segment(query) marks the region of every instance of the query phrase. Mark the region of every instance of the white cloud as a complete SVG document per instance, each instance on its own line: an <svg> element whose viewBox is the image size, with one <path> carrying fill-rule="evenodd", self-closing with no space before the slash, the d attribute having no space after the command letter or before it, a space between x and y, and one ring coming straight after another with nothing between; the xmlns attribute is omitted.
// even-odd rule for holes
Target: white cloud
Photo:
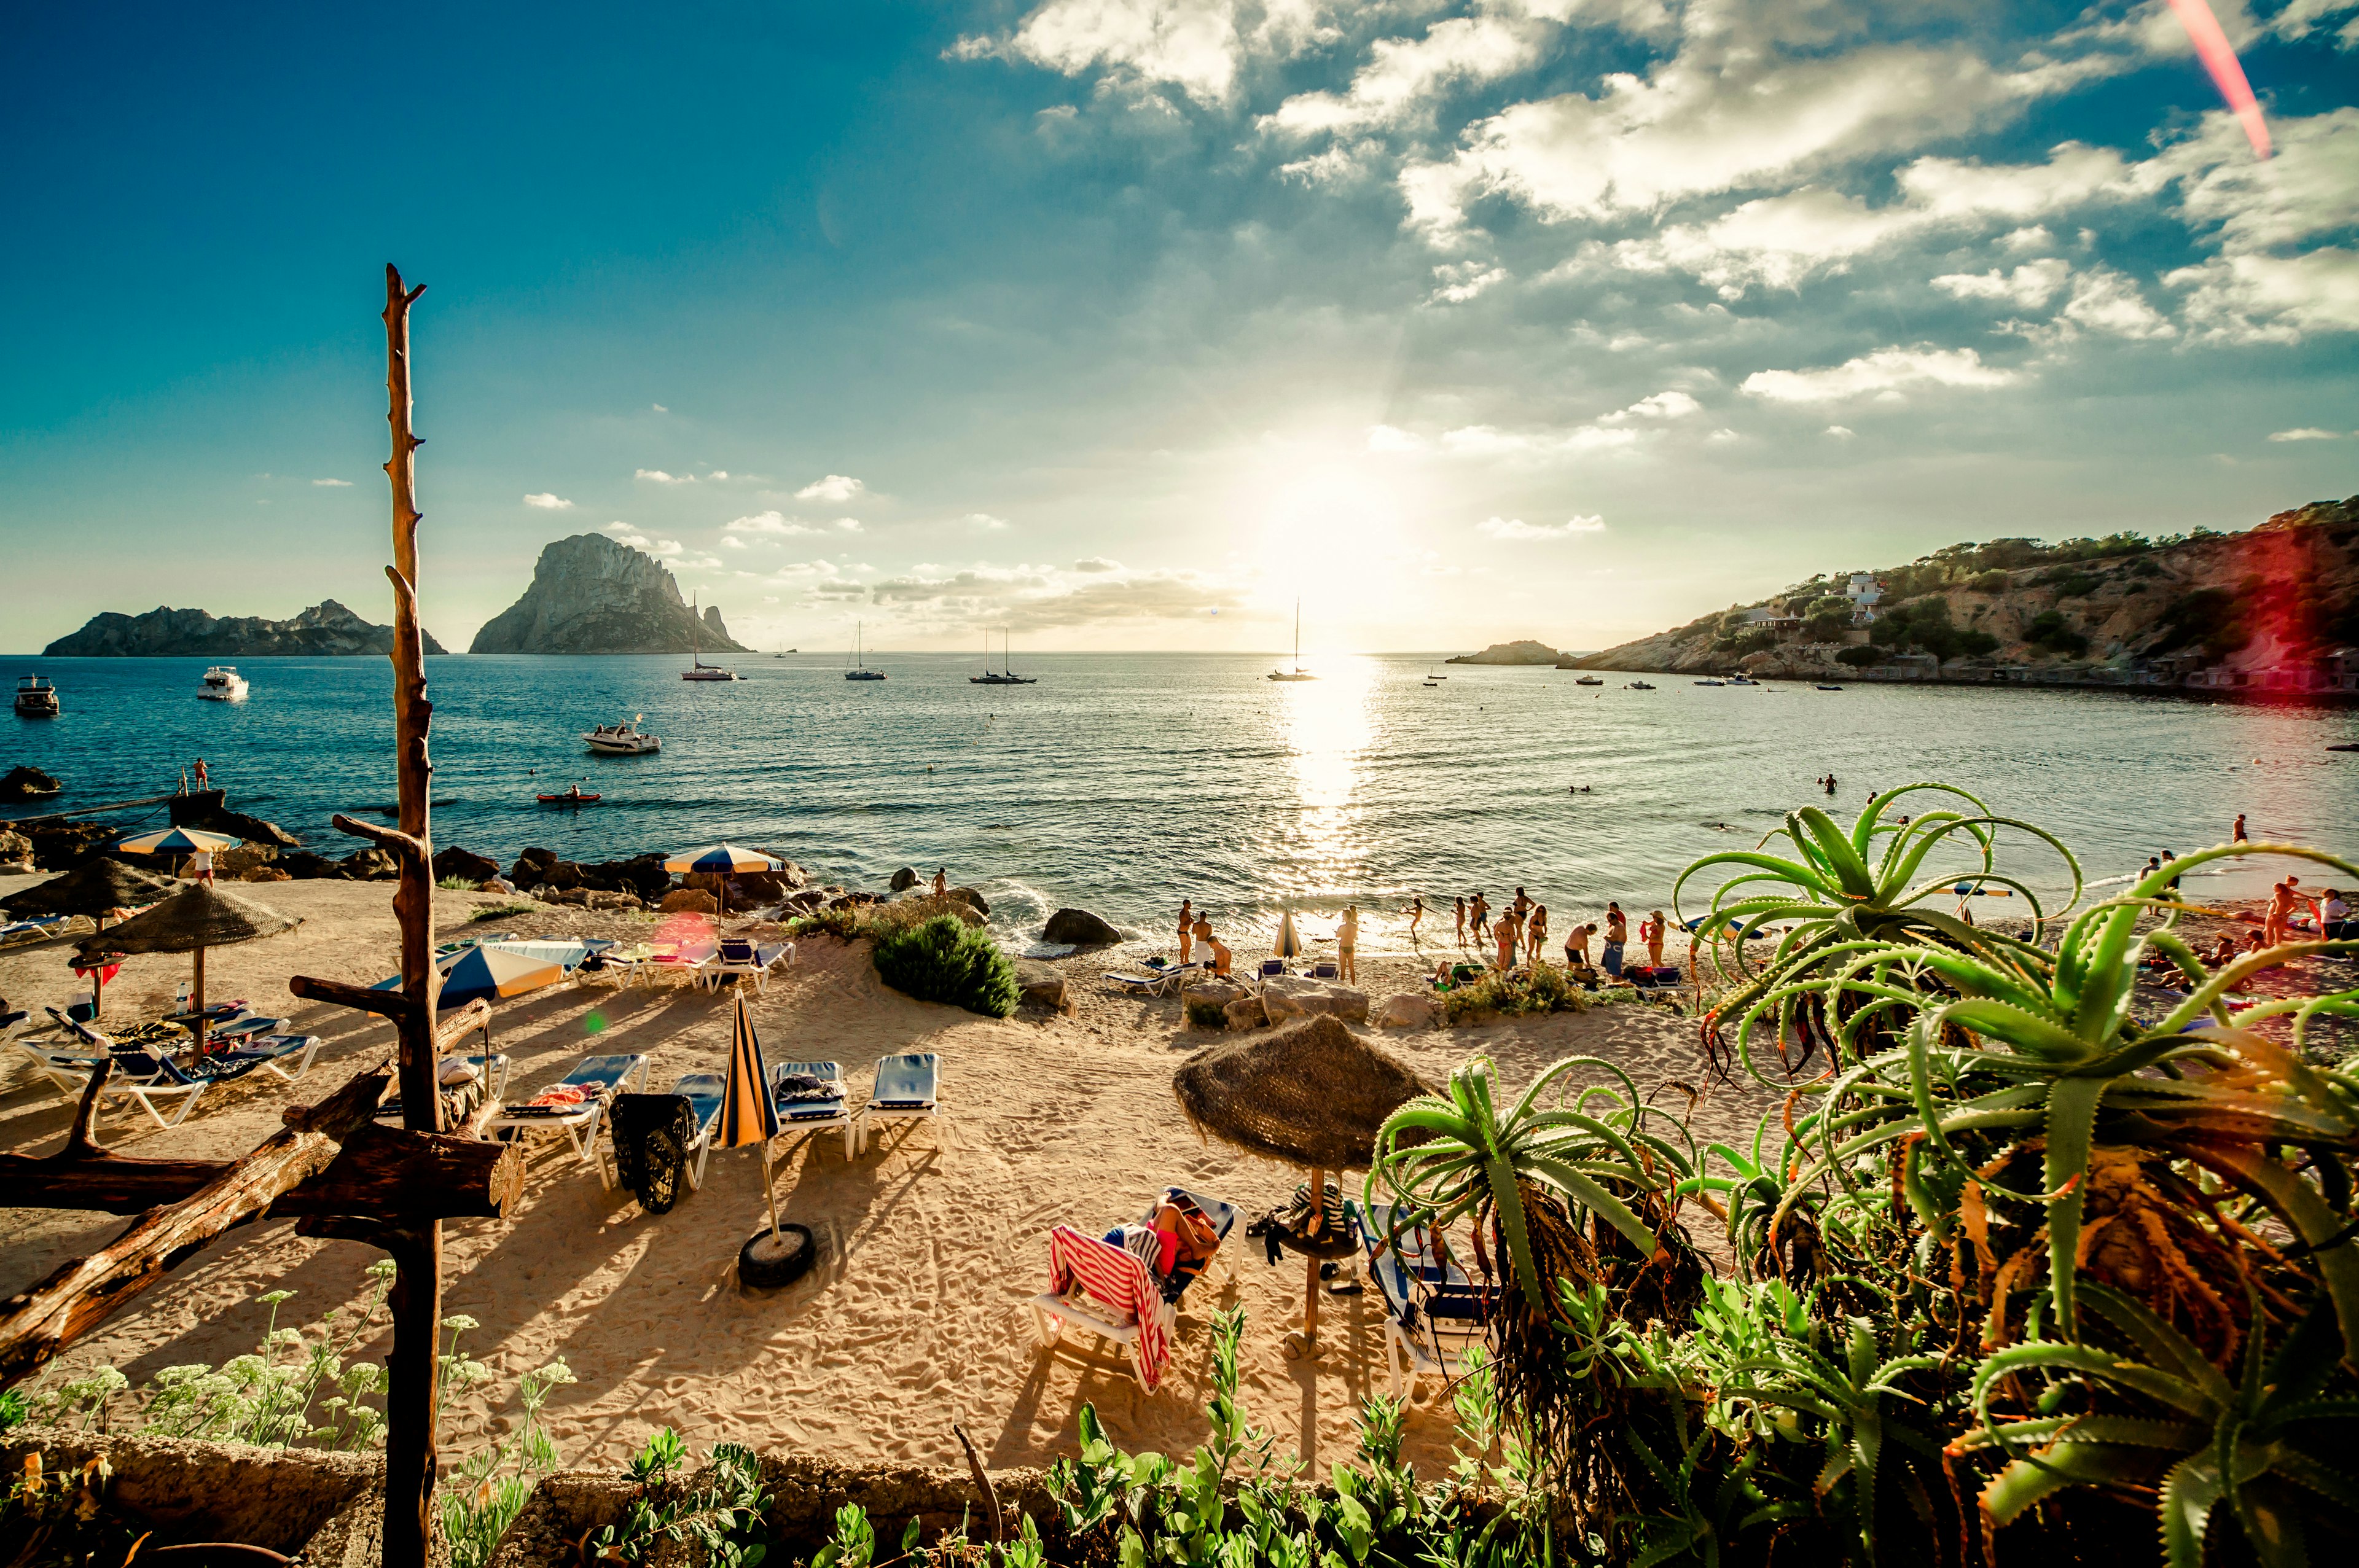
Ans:
<svg viewBox="0 0 2359 1568"><path fill-rule="evenodd" d="M1440 438L1445 450L1455 455L1544 457L1627 448L1636 444L1639 433L1627 427L1603 428L1594 426L1582 426L1570 430L1514 431L1485 425L1463 427L1445 432Z"/></svg>
<svg viewBox="0 0 2359 1568"><path fill-rule="evenodd" d="M959 520L962 524L979 532L999 532L1007 530L1011 525L1007 520L986 513L975 512L966 514Z"/></svg>
<svg viewBox="0 0 2359 1568"><path fill-rule="evenodd" d="M1911 349L1887 347L1832 367L1806 371L1764 370L1746 377L1739 390L1774 402L1818 403L1888 394L1897 396L1902 388L1925 385L1984 389L2012 384L2020 379L2016 373L1984 365L1974 349L1940 350L1923 345Z"/></svg>
<svg viewBox="0 0 2359 1568"><path fill-rule="evenodd" d="M1828 436L1839 439L1850 439L1854 438L1856 433L1850 427L1838 424L1827 426L1824 433Z"/></svg>
<svg viewBox="0 0 2359 1568"><path fill-rule="evenodd" d="M689 484L696 482L696 476L690 473L673 474L664 470L641 468L635 470L634 476L636 480L665 485Z"/></svg>
<svg viewBox="0 0 2359 1568"><path fill-rule="evenodd" d="M1555 540L1601 532L1606 527L1602 516L1576 516L1559 525L1535 525L1522 521L1494 516L1476 524L1476 531L1489 537L1505 541L1534 541Z"/></svg>
<svg viewBox="0 0 2359 1568"><path fill-rule="evenodd" d="M720 541L721 546L731 549L743 550L748 547L744 538L738 535L727 534Z"/></svg>
<svg viewBox="0 0 2359 1568"><path fill-rule="evenodd" d="M1086 574L1098 574L1117 572L1122 569L1120 563L1105 557L1087 557L1074 561L1072 570Z"/></svg>
<svg viewBox="0 0 2359 1568"><path fill-rule="evenodd" d="M1624 409L1605 416L1600 423L1621 424L1634 419L1663 421L1683 418L1699 411L1702 406L1696 398L1684 391L1669 390L1645 397Z"/></svg>
<svg viewBox="0 0 2359 1568"><path fill-rule="evenodd" d="M353 482L336 478L322 478L310 481L314 487L333 488L351 488Z"/></svg>
<svg viewBox="0 0 2359 1568"><path fill-rule="evenodd" d="M2071 297L2060 314L2060 320L2088 330L2132 340L2152 339L2175 335L2177 330L2147 303L2134 283L2121 273L2100 267L2075 277Z"/></svg>
<svg viewBox="0 0 2359 1568"><path fill-rule="evenodd" d="M713 481L725 481L730 478L730 474L725 470L716 470L710 471L707 477Z"/></svg>
<svg viewBox="0 0 2359 1568"><path fill-rule="evenodd" d="M2268 441L2275 443L2299 442L2320 440L2342 439L2342 432L2311 427L2288 429L2271 433L2267 438Z"/></svg>
<svg viewBox="0 0 2359 1568"><path fill-rule="evenodd" d="M1123 81L1142 86L1173 85L1197 103L1211 104L1225 101L1235 79L1241 48L1234 0L1047 0L1006 37L964 36L947 51L953 58L1020 59L1071 77L1099 68Z"/></svg>
<svg viewBox="0 0 2359 1568"><path fill-rule="evenodd" d="M1424 440L1412 433L1389 425L1378 424L1368 427L1365 442L1366 449L1372 452L1397 453L1420 451L1427 446Z"/></svg>
<svg viewBox="0 0 2359 1568"><path fill-rule="evenodd" d="M831 473L796 492L794 499L806 501L818 500L834 503L848 502L864 493L866 488L859 480L847 476Z"/></svg>
<svg viewBox="0 0 2359 1568"><path fill-rule="evenodd" d="M612 535L623 545L659 557L677 557L683 554L685 547L679 541L652 538L637 530L636 526L617 520L603 525L603 531Z"/></svg>
<svg viewBox="0 0 2359 1568"><path fill-rule="evenodd" d="M574 503L551 492L527 493L522 498L524 504L530 508L553 511L571 510Z"/></svg>
<svg viewBox="0 0 2359 1568"><path fill-rule="evenodd" d="M789 518L774 510L734 519L723 524L724 535L747 535L788 537L863 533L863 524L855 518L841 517L825 524L808 522L799 518Z"/></svg>
<svg viewBox="0 0 2359 1568"><path fill-rule="evenodd" d="M1429 297L1430 302L1450 304L1463 303L1475 297L1492 287L1507 279L1510 275L1503 268L1479 262L1469 261L1438 265L1431 270L1440 283Z"/></svg>
<svg viewBox="0 0 2359 1568"><path fill-rule="evenodd" d="M1995 268L1984 274L1951 274L1933 277L1932 286L1961 299L1980 299L2008 303L2020 309L2033 309L2044 306L2063 287L2071 270L2069 264L2058 258L2046 258L2015 267L2006 275Z"/></svg>
<svg viewBox="0 0 2359 1568"><path fill-rule="evenodd" d="M1258 123L1264 132L1294 135L1326 134L1397 124L1424 114L1440 90L1455 82L1480 83L1523 69L1536 61L1545 35L1540 29L1498 15L1447 18L1433 24L1421 39L1383 38L1372 43L1369 61L1356 72L1346 92L1312 92L1288 98Z"/></svg>
<svg viewBox="0 0 2359 1568"><path fill-rule="evenodd" d="M2190 290L2182 306L2183 319L2207 338L2241 342L2296 342L2310 331L2359 330L2359 249L2329 246L2294 256L2236 254L2215 257L2203 264L2167 274L2164 284Z"/></svg>
<svg viewBox="0 0 2359 1568"><path fill-rule="evenodd" d="M651 406L653 411L661 414L669 412L668 406L658 403L653 403Z"/></svg>

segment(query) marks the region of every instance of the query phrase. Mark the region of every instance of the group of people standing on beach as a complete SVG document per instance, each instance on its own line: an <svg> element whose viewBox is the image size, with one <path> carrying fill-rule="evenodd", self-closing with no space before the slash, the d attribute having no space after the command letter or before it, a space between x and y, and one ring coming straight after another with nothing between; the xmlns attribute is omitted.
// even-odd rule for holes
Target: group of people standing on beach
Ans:
<svg viewBox="0 0 2359 1568"><path fill-rule="evenodd" d="M1549 911L1518 885L1507 907L1495 915L1484 892L1453 898L1454 937L1459 946L1495 948L1496 968L1511 969L1519 959L1538 960L1546 954L1550 935ZM1616 902L1609 902L1602 919L1602 941L1596 967L1617 978L1622 973L1630 936L1628 917ZM1601 937L1601 923L1592 922L1573 925L1563 936L1564 962L1571 968L1590 968L1590 943ZM1669 923L1661 911L1656 909L1638 923L1637 940L1647 948L1649 968L1660 968ZM1422 903L1413 904L1412 936Z"/></svg>

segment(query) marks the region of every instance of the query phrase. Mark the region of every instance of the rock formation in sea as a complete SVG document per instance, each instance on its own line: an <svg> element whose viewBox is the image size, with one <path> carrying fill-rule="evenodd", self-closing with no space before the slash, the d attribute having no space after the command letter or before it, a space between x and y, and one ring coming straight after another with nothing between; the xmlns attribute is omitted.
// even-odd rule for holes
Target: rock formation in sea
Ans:
<svg viewBox="0 0 2359 1568"><path fill-rule="evenodd" d="M1446 661L1450 664L1527 666L1555 666L1560 656L1557 650L1533 640L1526 639L1493 644L1478 654L1455 656Z"/></svg>
<svg viewBox="0 0 2359 1568"><path fill-rule="evenodd" d="M282 655L307 656L390 654L394 634L391 626L370 623L332 598L285 622L255 617L216 618L201 609L159 608L136 616L104 611L90 619L79 632L49 643L44 656L200 656L229 659ZM426 653L439 654L447 652L429 633L424 638Z"/></svg>
<svg viewBox="0 0 2359 1568"><path fill-rule="evenodd" d="M729 637L717 607L704 610L701 629L669 570L656 558L602 535L578 535L546 545L538 561L530 586L514 605L481 627L469 651L478 654L587 654L663 653L749 653Z"/></svg>

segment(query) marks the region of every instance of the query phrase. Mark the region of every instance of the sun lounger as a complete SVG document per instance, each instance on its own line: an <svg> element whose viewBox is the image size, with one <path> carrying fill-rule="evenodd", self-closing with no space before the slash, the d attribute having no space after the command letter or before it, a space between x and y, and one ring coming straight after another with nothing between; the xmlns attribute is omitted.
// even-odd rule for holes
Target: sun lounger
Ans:
<svg viewBox="0 0 2359 1568"><path fill-rule="evenodd" d="M1432 1373L1453 1379L1461 1374L1466 1349L1487 1343L1488 1294L1452 1262L1440 1238L1422 1223L1405 1226L1397 1242L1390 1234L1397 1215L1389 1206L1373 1206L1364 1213L1356 1201L1345 1202L1346 1216L1358 1232L1370 1279L1376 1284L1386 1309L1386 1369L1394 1398L1412 1396L1420 1379Z"/></svg>
<svg viewBox="0 0 2359 1568"><path fill-rule="evenodd" d="M842 1129L846 1161L853 1159L859 1140L859 1118L851 1108L840 1064L832 1060L772 1063L769 1067L771 1088L780 1123L780 1137L825 1130L832 1127ZM815 1078L823 1088L815 1098L788 1098L785 1082L789 1079Z"/></svg>
<svg viewBox="0 0 2359 1568"><path fill-rule="evenodd" d="M1169 1362L1177 1325L1175 1305L1165 1301L1146 1264L1127 1250L1061 1225L1049 1232L1050 1289L1031 1301L1038 1343L1043 1349L1056 1346L1069 1323L1121 1345L1144 1391L1154 1393Z"/></svg>
<svg viewBox="0 0 2359 1568"><path fill-rule="evenodd" d="M38 1044L27 1038L14 1035L8 1043L34 1065L35 1070L70 1098L77 1098L87 1085L91 1073L106 1054L103 1046L96 1049L61 1047L54 1044Z"/></svg>
<svg viewBox="0 0 2359 1568"><path fill-rule="evenodd" d="M1174 994L1191 979L1207 975L1212 968L1208 963L1196 962L1183 965L1176 964L1158 968L1146 966L1141 971L1106 971L1102 976L1126 994L1147 996L1165 996Z"/></svg>
<svg viewBox="0 0 2359 1568"><path fill-rule="evenodd" d="M790 964L796 948L791 942L757 946L749 940L735 937L723 939L715 960L697 975L698 982L717 990L725 979L735 977L751 980L758 995L771 968L782 959Z"/></svg>
<svg viewBox="0 0 2359 1568"><path fill-rule="evenodd" d="M233 1048L219 1054L241 1072L258 1067L292 1085L308 1072L322 1044L321 1036L273 1032L245 1036ZM287 1021L272 1021L283 1027ZM286 1065L291 1057L292 1066Z"/></svg>
<svg viewBox="0 0 2359 1568"><path fill-rule="evenodd" d="M719 962L717 944L705 942L669 949L659 945L651 956L635 965L634 979L640 984L652 985L659 977L681 976L692 986L700 984L707 969Z"/></svg>
<svg viewBox="0 0 2359 1568"><path fill-rule="evenodd" d="M870 1121L931 1119L938 1114L940 1059L936 1052L900 1054L879 1059L875 1067L872 1096L859 1121L858 1144L864 1152Z"/></svg>
<svg viewBox="0 0 2359 1568"><path fill-rule="evenodd" d="M0 949L35 945L69 935L77 917L60 914L12 921L0 925ZM84 920L85 924L95 929L94 923Z"/></svg>
<svg viewBox="0 0 2359 1568"><path fill-rule="evenodd" d="M181 1072L167 1055L140 1045L119 1044L103 1033L71 1019L53 1007L47 1010L82 1048L50 1053L51 1078L70 1096L79 1096L86 1087L101 1054L111 1055L114 1068L102 1090L102 1099L129 1099L139 1105L161 1129L169 1130L187 1119L210 1084L240 1076L239 1070L194 1075ZM161 1107L167 1104L176 1104L168 1117Z"/></svg>
<svg viewBox="0 0 2359 1568"><path fill-rule="evenodd" d="M527 1130L552 1130L563 1132L578 1162L597 1167L603 1184L611 1187L612 1180L604 1162L595 1157L595 1145L606 1098L635 1083L644 1086L649 1061L644 1054L586 1056L554 1087L591 1090L582 1101L562 1105L537 1106L529 1103L504 1105L484 1125L485 1135L511 1139Z"/></svg>
<svg viewBox="0 0 2359 1568"><path fill-rule="evenodd" d="M438 1061L438 1079L444 1100L446 1130L464 1134L476 1134L491 1110L499 1106L508 1077L511 1059L503 1054L445 1055ZM403 1102L397 1090L376 1108L376 1119L397 1121L403 1120ZM454 1063L463 1063L474 1068L477 1077L456 1086L441 1079ZM481 1092L472 1099L461 1090L480 1088Z"/></svg>

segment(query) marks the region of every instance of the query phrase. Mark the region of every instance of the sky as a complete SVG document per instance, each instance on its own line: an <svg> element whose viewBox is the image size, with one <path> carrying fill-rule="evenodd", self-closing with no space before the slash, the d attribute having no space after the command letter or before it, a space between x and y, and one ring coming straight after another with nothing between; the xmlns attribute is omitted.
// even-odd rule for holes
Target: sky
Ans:
<svg viewBox="0 0 2359 1568"><path fill-rule="evenodd" d="M383 265L427 285L413 323L427 626L454 648L521 593L547 541L597 531L658 554L745 643L779 647L973 648L991 626L1027 649L1283 649L1299 602L1306 649L1446 650L1519 637L1595 649L1824 573L1897 562L1967 538L2243 528L2301 502L2359 492L2359 0L2212 0L2263 105L2274 156L2258 158L2163 0L2059 5L1846 0L1032 0L931 5L852 5L40 7L15 14L0 128L0 648L31 651L98 612L169 606L284 618L328 596L386 621Z"/></svg>

